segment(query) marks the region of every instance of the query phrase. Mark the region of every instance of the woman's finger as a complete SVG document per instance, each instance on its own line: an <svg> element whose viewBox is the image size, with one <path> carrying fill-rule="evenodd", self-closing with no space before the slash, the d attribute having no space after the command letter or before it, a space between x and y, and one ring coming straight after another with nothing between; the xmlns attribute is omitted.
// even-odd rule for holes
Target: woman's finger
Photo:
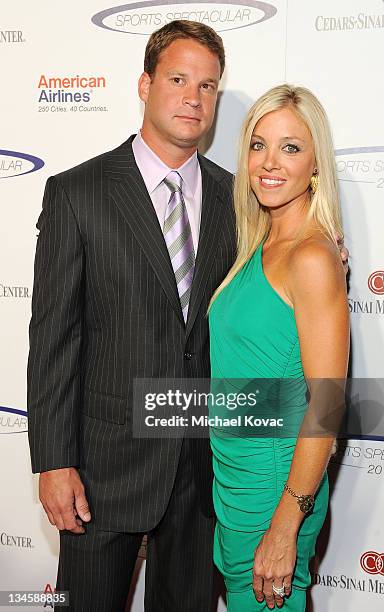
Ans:
<svg viewBox="0 0 384 612"><path fill-rule="evenodd" d="M270 609L274 608L275 603L275 599L272 587L273 583L273 579L264 579L263 591L265 599L267 605Z"/></svg>
<svg viewBox="0 0 384 612"><path fill-rule="evenodd" d="M261 576L257 575L254 572L253 577L253 588L255 596L258 602L260 603L264 600L263 587L263 579Z"/></svg>
<svg viewBox="0 0 384 612"><path fill-rule="evenodd" d="M274 596L275 602L278 607L282 607L284 601L283 597L285 596L285 592L283 580L280 578L276 578L273 580L273 584L272 588ZM278 595L275 590L281 590L282 588L282 595Z"/></svg>
<svg viewBox="0 0 384 612"><path fill-rule="evenodd" d="M286 596L289 596L291 592L292 588L292 574L288 574L290 575L285 576L283 580L283 581L285 588L285 592Z"/></svg>

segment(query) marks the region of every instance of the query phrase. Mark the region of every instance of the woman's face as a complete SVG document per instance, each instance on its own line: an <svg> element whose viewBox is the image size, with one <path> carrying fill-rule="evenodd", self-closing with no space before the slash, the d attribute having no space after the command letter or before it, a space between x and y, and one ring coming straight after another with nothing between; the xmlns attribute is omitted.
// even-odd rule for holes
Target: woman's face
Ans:
<svg viewBox="0 0 384 612"><path fill-rule="evenodd" d="M279 110L268 113L256 124L252 136L249 157L249 174L251 187L261 204L271 209L276 209L289 204L306 202L308 195L308 188L315 166L314 144L308 128L301 118L289 106Z"/></svg>

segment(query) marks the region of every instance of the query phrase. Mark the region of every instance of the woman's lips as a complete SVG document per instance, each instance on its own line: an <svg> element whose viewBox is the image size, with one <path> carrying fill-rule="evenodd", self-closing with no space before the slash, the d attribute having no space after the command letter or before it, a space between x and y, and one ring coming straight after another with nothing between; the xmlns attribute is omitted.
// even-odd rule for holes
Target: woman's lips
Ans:
<svg viewBox="0 0 384 612"><path fill-rule="evenodd" d="M277 188L285 184L286 180L279 177L270 177L260 176L259 179L259 184L263 187L267 189L272 189Z"/></svg>

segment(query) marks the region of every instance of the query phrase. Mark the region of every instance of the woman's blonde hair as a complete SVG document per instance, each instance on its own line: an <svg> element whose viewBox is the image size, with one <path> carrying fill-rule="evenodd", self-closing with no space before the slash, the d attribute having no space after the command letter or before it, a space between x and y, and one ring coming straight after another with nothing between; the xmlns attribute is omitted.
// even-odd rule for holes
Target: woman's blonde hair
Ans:
<svg viewBox="0 0 384 612"><path fill-rule="evenodd" d="M249 111L241 130L238 160L238 168L234 185L234 202L237 232L237 257L227 275L216 290L210 302L209 308L219 294L230 282L236 274L251 257L269 232L271 220L268 210L261 206L250 185L248 167L251 138L255 127L259 120L268 113L288 107L292 108L307 126L313 139L318 181L318 187L314 194L308 186L310 202L304 227L313 219L319 228L334 242L336 234L342 238L341 216L333 145L330 127L325 111L316 97L306 88L284 84L271 89L258 99Z"/></svg>

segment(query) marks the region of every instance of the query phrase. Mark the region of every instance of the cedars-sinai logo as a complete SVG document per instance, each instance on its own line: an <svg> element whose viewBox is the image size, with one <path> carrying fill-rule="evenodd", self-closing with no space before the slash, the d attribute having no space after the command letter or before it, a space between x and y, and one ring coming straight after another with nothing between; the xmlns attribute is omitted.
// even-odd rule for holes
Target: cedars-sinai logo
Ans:
<svg viewBox="0 0 384 612"><path fill-rule="evenodd" d="M6 150L0 150L0 179L5 178L10 178L27 174L41 169L44 165L44 161L39 158L29 154Z"/></svg>
<svg viewBox="0 0 384 612"><path fill-rule="evenodd" d="M384 576L384 553L378 553L375 551L367 551L361 556L360 561L361 568L368 574L379 574Z"/></svg>
<svg viewBox="0 0 384 612"><path fill-rule="evenodd" d="M384 270L379 270L374 272L369 276L368 281L368 286L371 292L377 295L384 295Z"/></svg>
<svg viewBox="0 0 384 612"><path fill-rule="evenodd" d="M91 21L98 26L110 30L125 33L147 35L173 20L180 19L196 21L212 27L218 32L246 27L258 24L272 18L277 12L277 8L270 3L254 0L202 0L194 3L187 0L181 0L174 2L167 0L148 0L150 1L134 2L106 9L94 15Z"/></svg>

